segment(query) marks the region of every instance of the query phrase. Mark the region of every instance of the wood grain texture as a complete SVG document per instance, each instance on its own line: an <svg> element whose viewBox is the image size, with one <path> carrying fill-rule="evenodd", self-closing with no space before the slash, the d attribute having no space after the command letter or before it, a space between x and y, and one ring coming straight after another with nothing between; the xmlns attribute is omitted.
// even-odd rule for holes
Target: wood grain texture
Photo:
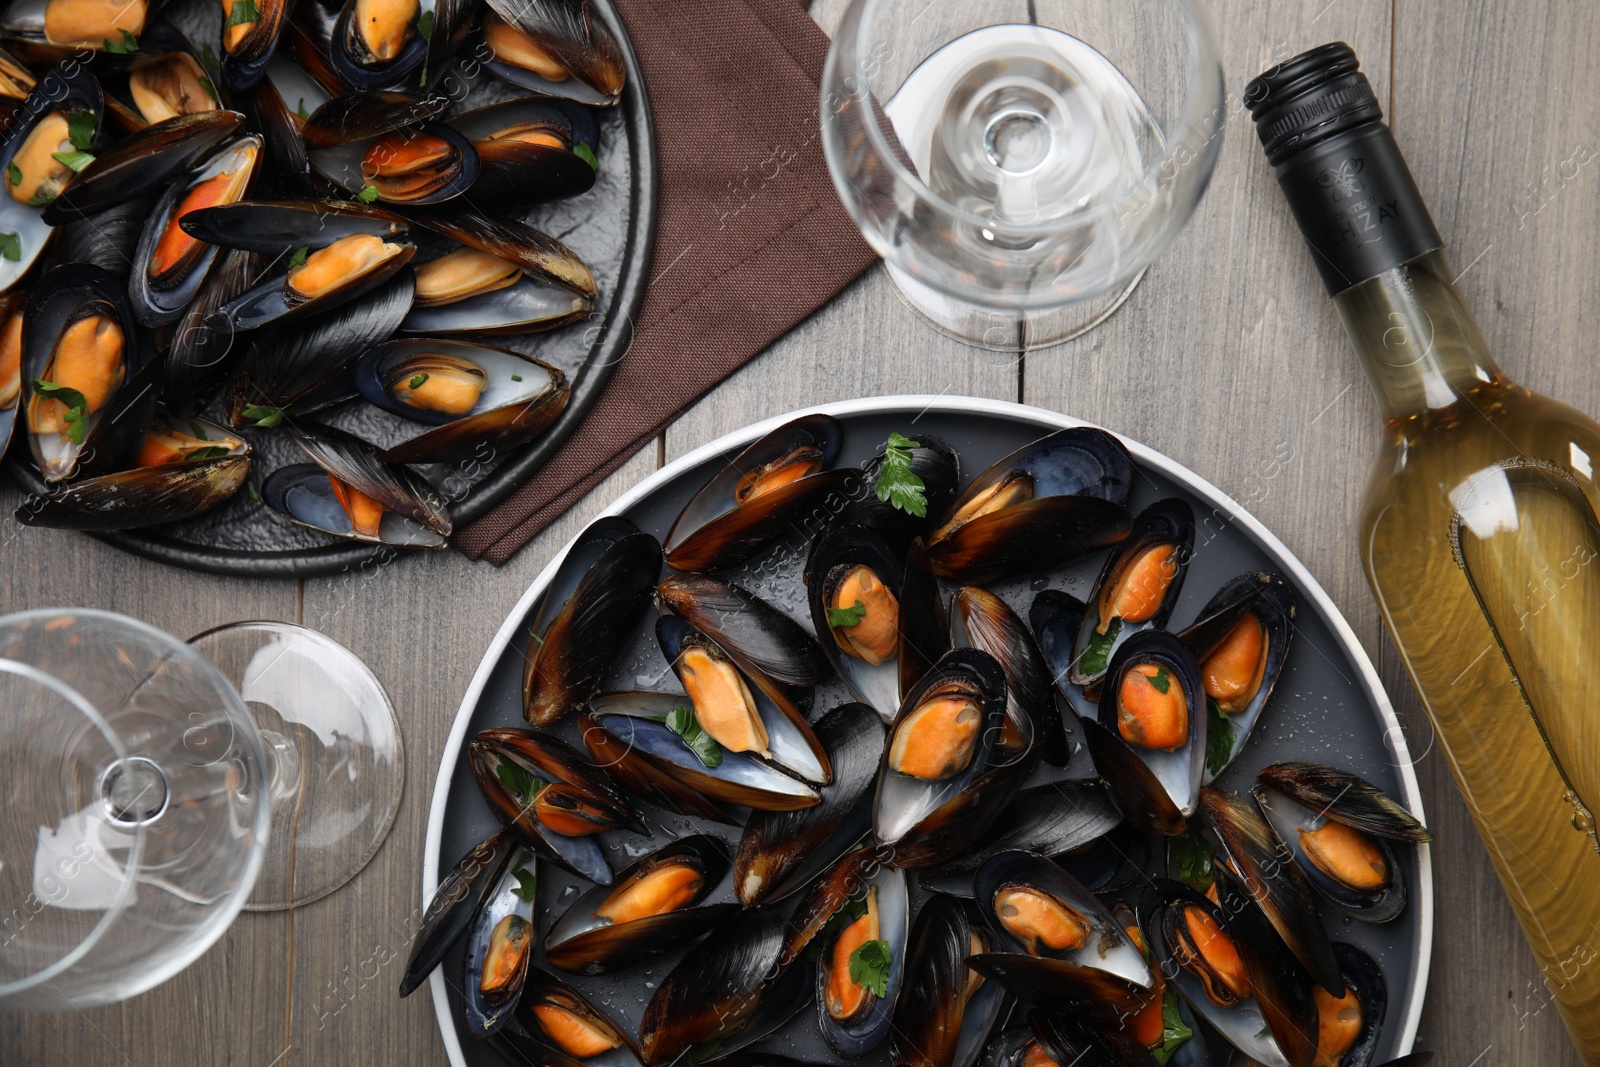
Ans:
<svg viewBox="0 0 1600 1067"><path fill-rule="evenodd" d="M881 270L874 270L713 393L502 570L439 554L332 579L266 585L190 575L128 558L82 536L0 526L0 612L64 602L128 611L179 634L242 617L300 619L364 657L391 692L407 746L408 784L391 839L350 887L293 914L243 915L220 944L176 980L126 1004L74 1016L0 1017L0 1065L371 1065L444 1063L429 998L393 996L418 911L422 839L440 753L459 701L495 628L554 552L606 504L668 459L752 421L811 403L884 393L968 394L1022 400L1099 422L1171 454L1217 484L1275 531L1323 583L1382 667L1418 761L1429 817L1441 837L1433 852L1439 906L1430 999L1419 1044L1451 1067L1578 1062L1541 992L1532 961L1406 682L1385 650L1351 539L1377 413L1236 98L1250 75L1308 46L1342 37L1360 52L1455 258L1486 335L1513 377L1591 412L1600 411L1600 379L1592 373L1593 328L1576 309L1595 306L1600 140L1593 55L1600 8L1520 0L1440 5L1422 0L1211 0L1228 70L1229 125L1215 179L1195 218L1119 314L1080 342L1025 358L970 350L935 333L900 301ZM846 0L821 0L814 14L826 28L836 23ZM3 490L0 511L15 507L15 492Z"/></svg>

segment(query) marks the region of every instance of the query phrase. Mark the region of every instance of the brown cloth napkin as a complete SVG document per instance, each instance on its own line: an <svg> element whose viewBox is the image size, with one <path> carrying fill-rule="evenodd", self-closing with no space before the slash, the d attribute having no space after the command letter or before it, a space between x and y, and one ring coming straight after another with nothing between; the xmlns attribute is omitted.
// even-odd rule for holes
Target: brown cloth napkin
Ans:
<svg viewBox="0 0 1600 1067"><path fill-rule="evenodd" d="M463 554L499 565L597 485L695 401L824 303L875 260L839 201L826 169L818 131L819 86L829 39L808 16L803 0L618 0L644 72L656 127L660 181L657 236L647 290L632 345L579 429L537 474L487 515L456 533L454 544Z"/></svg>

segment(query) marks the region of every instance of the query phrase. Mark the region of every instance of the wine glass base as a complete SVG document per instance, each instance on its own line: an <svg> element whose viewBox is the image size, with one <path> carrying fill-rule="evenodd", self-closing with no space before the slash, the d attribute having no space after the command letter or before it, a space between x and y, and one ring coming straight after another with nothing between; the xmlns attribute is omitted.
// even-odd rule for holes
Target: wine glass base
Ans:
<svg viewBox="0 0 1600 1067"><path fill-rule="evenodd" d="M363 662L340 644L314 631L282 622L245 622L220 627L193 638L190 643L217 666L240 693L261 734L267 757L269 779L244 786L266 792L272 806L272 822L261 873L245 910L273 911L308 904L344 886L369 862L388 835L399 807L406 766L399 729L384 689Z"/></svg>
<svg viewBox="0 0 1600 1067"><path fill-rule="evenodd" d="M1108 320L1128 299L1145 275L1142 270L1122 289L1100 297L1046 310L1008 309L962 301L923 283L892 263L884 264L901 300L941 333L973 347L1014 354L1037 351L1062 345L1087 333Z"/></svg>

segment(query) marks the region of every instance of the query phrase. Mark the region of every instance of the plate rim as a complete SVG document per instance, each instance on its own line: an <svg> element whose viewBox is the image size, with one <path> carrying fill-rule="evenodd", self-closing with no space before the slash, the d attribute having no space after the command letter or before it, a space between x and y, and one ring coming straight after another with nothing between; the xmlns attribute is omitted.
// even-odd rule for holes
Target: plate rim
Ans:
<svg viewBox="0 0 1600 1067"><path fill-rule="evenodd" d="M817 404L777 415L722 435L663 466L612 501L593 518L621 515L635 503L712 457L731 456L766 433L800 416L821 413L839 417L914 411L918 417L929 412L994 417L1034 425L1045 431L1083 427L1107 430L1123 443L1137 462L1153 468L1225 513L1283 566L1301 594L1315 604L1357 668L1358 680L1378 714L1399 774L1405 807L1425 824L1425 813L1415 768L1401 724L1371 659L1332 598L1293 552L1252 513L1212 483L1167 455L1117 432L1079 418L1031 405L980 397L915 394L896 394ZM437 888L443 823L451 782L450 769L457 764L469 722L488 680L535 599L550 582L579 534L573 535L540 570L508 614L485 651L459 706L440 757L428 815L422 877L422 901L431 900ZM1430 844L1417 844L1418 885L1413 906L1419 909L1416 966L1400 1028L1399 1055L1412 1052L1425 1000L1433 947L1434 901ZM435 968L428 983L441 1038L452 1067L466 1067L442 969Z"/></svg>

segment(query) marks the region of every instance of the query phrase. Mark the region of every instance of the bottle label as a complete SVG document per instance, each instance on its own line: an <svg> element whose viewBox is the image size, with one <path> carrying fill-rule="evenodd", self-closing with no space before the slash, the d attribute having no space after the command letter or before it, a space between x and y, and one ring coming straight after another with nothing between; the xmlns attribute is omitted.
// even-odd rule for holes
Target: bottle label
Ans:
<svg viewBox="0 0 1600 1067"><path fill-rule="evenodd" d="M1331 296L1444 246L1391 132L1382 124L1372 123L1335 136L1291 156L1276 168L1278 179Z"/></svg>

